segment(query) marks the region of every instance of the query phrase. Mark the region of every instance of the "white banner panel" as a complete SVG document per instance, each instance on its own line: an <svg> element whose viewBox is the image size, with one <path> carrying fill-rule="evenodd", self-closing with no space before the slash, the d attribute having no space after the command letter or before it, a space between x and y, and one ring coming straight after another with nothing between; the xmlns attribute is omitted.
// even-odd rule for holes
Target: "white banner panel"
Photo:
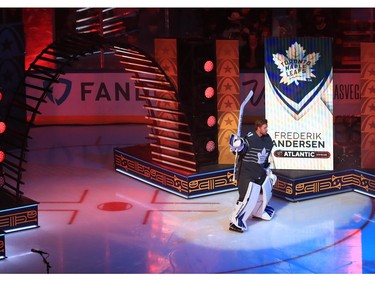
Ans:
<svg viewBox="0 0 375 281"><path fill-rule="evenodd" d="M97 72L89 73L69 73L60 76L60 83L53 84L52 93L47 96L47 103L43 103L38 110L43 114L37 116L35 123L62 124L71 123L75 124L80 123L145 122L146 112L143 108L145 101L138 98L140 91L134 87L134 83L130 78L132 74L126 73L101 73ZM360 115L361 106L359 89L360 81L360 73L334 73L334 116L343 115ZM241 102L252 89L255 95L246 106L244 114L244 122L248 121L245 117L257 117L265 115L265 86L263 73L241 73L240 78L241 87L240 98ZM30 79L26 82L39 86L43 86L41 80L35 79ZM35 96L42 93L39 91L28 88L28 95Z"/></svg>
<svg viewBox="0 0 375 281"><path fill-rule="evenodd" d="M42 123L74 123L81 121L85 123L131 122L145 122L146 111L143 107L145 101L138 98L140 91L136 89L129 73L96 73L69 73L60 76L59 83L52 84L52 93L48 94L46 98L47 103L41 104L39 111L43 114L34 122L38 124L38 120ZM46 88L47 85L42 85L42 81L37 79L28 79L28 83ZM35 96L40 95L40 91L28 89L28 95Z"/></svg>
<svg viewBox="0 0 375 281"><path fill-rule="evenodd" d="M269 122L269 134L274 141L273 158L276 169L313 170L333 170L333 78L331 38L267 38L265 50L265 115Z"/></svg>

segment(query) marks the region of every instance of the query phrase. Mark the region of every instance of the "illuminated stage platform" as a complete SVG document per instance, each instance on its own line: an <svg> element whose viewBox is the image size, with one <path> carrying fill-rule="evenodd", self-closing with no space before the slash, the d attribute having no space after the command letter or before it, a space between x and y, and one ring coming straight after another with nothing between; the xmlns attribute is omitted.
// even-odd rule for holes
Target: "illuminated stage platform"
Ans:
<svg viewBox="0 0 375 281"><path fill-rule="evenodd" d="M137 179L156 187L185 198L192 198L215 194L235 190L237 189L230 181L233 175L233 165L217 165L207 166L201 169L198 173L194 173L178 169L174 169L152 161L150 157L151 154L149 145L145 144L123 148L114 148L114 162L116 171Z"/></svg>
<svg viewBox="0 0 375 281"><path fill-rule="evenodd" d="M29 229L38 227L38 207L39 203L24 196L20 196L18 199L4 190L0 188L0 231L7 233Z"/></svg>
<svg viewBox="0 0 375 281"><path fill-rule="evenodd" d="M278 181L273 190L273 194L278 197L283 198L289 201L299 201L323 196L332 195L344 192L355 191L370 196L375 197L375 171L367 172L355 169L345 169L347 170L323 171L313 171L291 170L274 170L274 172L278 177Z"/></svg>
<svg viewBox="0 0 375 281"><path fill-rule="evenodd" d="M24 230L30 229L38 227L38 205L39 203L24 196L20 196L18 199L3 189L0 189L0 260L6 258L6 252L5 235L8 233Z"/></svg>
<svg viewBox="0 0 375 281"><path fill-rule="evenodd" d="M0 260L6 258L5 243L5 234L4 232L0 230Z"/></svg>
<svg viewBox="0 0 375 281"><path fill-rule="evenodd" d="M149 156L149 144L114 149L114 162L116 171L139 180L156 187L188 199L236 190L238 188L232 184L233 169L233 165L214 165L205 167L196 173L193 173L171 168L152 161ZM289 201L299 201L346 192L353 191L375 197L375 171L362 171L358 169L344 167L340 166L338 170L330 171L288 170L273 170L278 177L278 181L274 188L274 195Z"/></svg>

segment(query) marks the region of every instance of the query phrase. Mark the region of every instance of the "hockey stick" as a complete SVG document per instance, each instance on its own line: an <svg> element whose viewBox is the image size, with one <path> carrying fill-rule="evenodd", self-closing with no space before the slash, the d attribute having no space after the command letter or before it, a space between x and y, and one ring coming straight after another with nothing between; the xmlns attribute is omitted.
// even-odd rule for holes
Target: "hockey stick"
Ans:
<svg viewBox="0 0 375 281"><path fill-rule="evenodd" d="M251 89L250 91L245 99L241 104L240 108L239 117L238 123L237 136L241 137L241 132L243 115L244 109L246 105L249 101L253 95L253 91ZM236 173L238 158L238 151L236 150L234 165L233 172L233 183L237 184L236 183Z"/></svg>

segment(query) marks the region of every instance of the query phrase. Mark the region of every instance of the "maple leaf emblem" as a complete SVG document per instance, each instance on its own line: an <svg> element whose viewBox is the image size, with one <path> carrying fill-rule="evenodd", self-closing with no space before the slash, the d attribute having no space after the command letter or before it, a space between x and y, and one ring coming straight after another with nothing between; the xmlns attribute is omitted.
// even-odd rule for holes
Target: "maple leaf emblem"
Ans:
<svg viewBox="0 0 375 281"><path fill-rule="evenodd" d="M299 86L299 81L310 81L316 77L313 73L314 70L313 67L320 58L320 54L314 52L305 56L306 50L299 44L296 42L292 44L286 52L286 57L282 54L277 53L273 55L273 60L276 65L281 72L280 76L282 77L279 83L283 83L289 85L293 83Z"/></svg>
<svg viewBox="0 0 375 281"><path fill-rule="evenodd" d="M258 154L258 164L263 164L265 161L268 155L268 153L267 153L265 148L263 148L263 150L259 153Z"/></svg>

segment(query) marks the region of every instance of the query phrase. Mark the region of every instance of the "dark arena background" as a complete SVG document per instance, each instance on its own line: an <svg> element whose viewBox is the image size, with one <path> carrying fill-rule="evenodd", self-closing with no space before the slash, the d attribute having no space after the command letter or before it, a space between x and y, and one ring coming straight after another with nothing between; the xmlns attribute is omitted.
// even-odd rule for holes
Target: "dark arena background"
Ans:
<svg viewBox="0 0 375 281"><path fill-rule="evenodd" d="M375 258L373 253L375 177L374 131L375 47L375 8L250 8L0 8L0 273L337 273L373 273ZM273 169L278 178L272 197L277 216L270 222L252 222L247 234L233 234L228 231L228 218L237 195L237 188L233 178L234 155L229 151L229 137L241 125L243 134L252 129L254 120L265 115L265 74L264 45L266 37L332 37L333 89L333 170ZM240 105L250 91L254 94L245 108L243 119L239 119ZM260 241L256 246L240 246L250 241ZM232 262L225 262L228 255Z"/></svg>

